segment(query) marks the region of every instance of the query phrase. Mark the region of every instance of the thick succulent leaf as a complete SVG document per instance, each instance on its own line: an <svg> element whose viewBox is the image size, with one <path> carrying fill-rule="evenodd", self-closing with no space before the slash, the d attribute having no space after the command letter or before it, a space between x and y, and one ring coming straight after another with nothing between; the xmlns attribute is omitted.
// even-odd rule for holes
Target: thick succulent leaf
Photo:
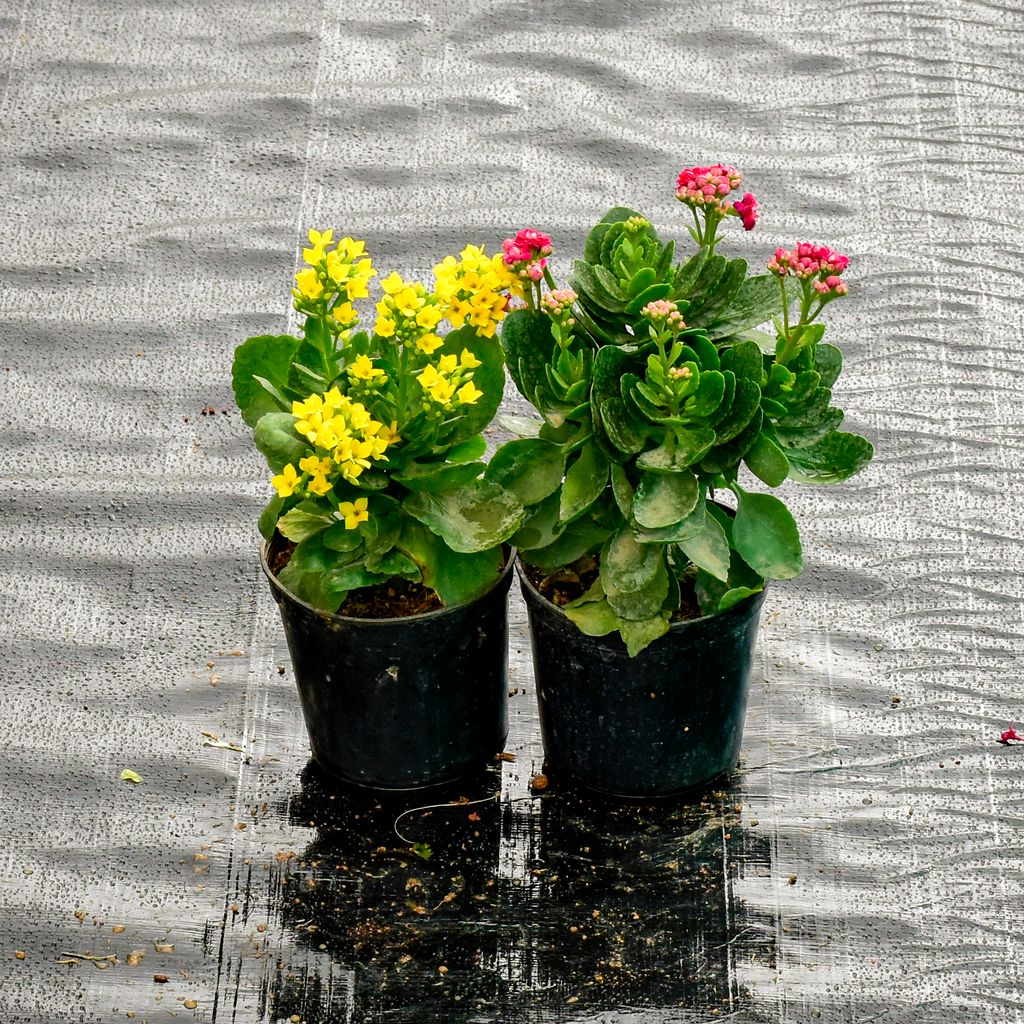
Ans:
<svg viewBox="0 0 1024 1024"><path fill-rule="evenodd" d="M703 529L705 514L705 502L699 499L692 512L677 523L658 529L646 529L637 525L632 531L635 539L641 544L654 545L662 545L681 542L698 533Z"/></svg>
<svg viewBox="0 0 1024 1024"><path fill-rule="evenodd" d="M435 359L447 354L459 356L465 348L482 364L473 370L472 382L483 394L473 405L460 407L456 424L448 439L454 442L465 441L481 433L492 421L501 402L505 385L504 358L502 346L498 339L483 337L474 328L467 326L451 332L445 337L444 343L431 358Z"/></svg>
<svg viewBox="0 0 1024 1024"><path fill-rule="evenodd" d="M702 530L679 542L679 546L688 559L696 566L723 582L728 580L731 556L729 541L723 528L712 515L705 515Z"/></svg>
<svg viewBox="0 0 1024 1024"><path fill-rule="evenodd" d="M802 551L797 526L790 512L779 499L771 495L751 493L736 486L738 505L733 525L732 542L736 550L746 563L761 576L771 579L788 579L797 576L802 570Z"/></svg>
<svg viewBox="0 0 1024 1024"><path fill-rule="evenodd" d="M828 344L819 344L815 350L814 359L814 368L819 373L821 386L827 388L831 388L841 373L843 360L841 351L835 346Z"/></svg>
<svg viewBox="0 0 1024 1024"><path fill-rule="evenodd" d="M639 589L631 590L619 590L612 586L604 575L604 566L602 562L602 577L608 603L615 612L626 619L638 621L648 619L656 615L662 610L669 592L669 574L663 554L663 549L651 549L656 551L658 555L656 571L652 579Z"/></svg>
<svg viewBox="0 0 1024 1024"><path fill-rule="evenodd" d="M789 475L789 463L785 454L773 440L762 432L744 456L744 461L752 473L769 486L779 486Z"/></svg>
<svg viewBox="0 0 1024 1024"><path fill-rule="evenodd" d="M262 416L256 425L254 433L254 442L259 451L263 454L274 473L280 473L289 462L297 467L299 460L304 457L308 449L307 443L294 432L295 416L285 412L270 412Z"/></svg>
<svg viewBox="0 0 1024 1024"><path fill-rule="evenodd" d="M526 517L517 531L508 542L521 551L546 547L553 544L566 528L559 522L560 494L557 490L540 502L528 508Z"/></svg>
<svg viewBox="0 0 1024 1024"><path fill-rule="evenodd" d="M605 543L601 553L600 577L606 593L610 590L625 591L639 590L651 582L663 560L663 551L656 546L639 544L625 525Z"/></svg>
<svg viewBox="0 0 1024 1024"><path fill-rule="evenodd" d="M486 454L487 442L480 433L451 447L445 454L445 461L452 464L461 464L474 462Z"/></svg>
<svg viewBox="0 0 1024 1024"><path fill-rule="evenodd" d="M522 551L526 562L548 572L555 571L571 564L585 555L592 554L598 551L609 535L609 530L596 524L588 519L581 519L569 524L555 541L546 547Z"/></svg>
<svg viewBox="0 0 1024 1024"><path fill-rule="evenodd" d="M635 491L629 480L625 469L622 465L613 462L610 467L610 474L614 501L621 514L628 521L632 515L632 505Z"/></svg>
<svg viewBox="0 0 1024 1024"><path fill-rule="evenodd" d="M406 520L397 548L411 559L419 569L424 585L433 589L446 607L468 602L480 596L493 586L500 574L506 556L501 547L497 547L473 553L458 552L452 549L438 536L418 522Z"/></svg>
<svg viewBox="0 0 1024 1024"><path fill-rule="evenodd" d="M263 335L249 338L235 349L232 370L232 385L236 401L241 411L243 419L250 427L254 427L264 414L286 409L268 388L259 382L255 377L262 377L272 388L282 395L288 388L288 381L292 363L301 343L300 339L288 335L278 336Z"/></svg>
<svg viewBox="0 0 1024 1024"><path fill-rule="evenodd" d="M633 514L638 525L650 529L666 527L681 521L691 513L699 499L699 485L696 477L689 469L674 473L658 473L646 471L641 474L633 504Z"/></svg>
<svg viewBox="0 0 1024 1024"><path fill-rule="evenodd" d="M637 460L637 467L656 473L675 473L683 470L700 460L716 443L717 435L713 429L705 427L678 428L672 436L672 440L659 447L643 453Z"/></svg>
<svg viewBox="0 0 1024 1024"><path fill-rule="evenodd" d="M296 543L304 541L310 537L325 530L335 522L331 516L325 514L321 511L311 511L299 506L292 509L278 520L277 529L284 537Z"/></svg>
<svg viewBox="0 0 1024 1024"><path fill-rule="evenodd" d="M726 393L725 377L719 372L715 371L707 371L701 373L697 392L686 400L683 405L683 415L695 419L703 419L708 417L717 410L722 403Z"/></svg>
<svg viewBox="0 0 1024 1024"><path fill-rule="evenodd" d="M668 631L670 623L670 612L661 612L651 618L639 621L623 620L620 629L620 634L627 647L628 657L634 657Z"/></svg>
<svg viewBox="0 0 1024 1024"><path fill-rule="evenodd" d="M777 280L772 274L745 277L725 306L720 309L708 327L709 334L716 338L734 335L767 322L782 310L781 292Z"/></svg>
<svg viewBox="0 0 1024 1024"><path fill-rule="evenodd" d="M573 268L570 283L574 290L586 301L607 313L618 314L624 310L627 298L612 277L611 282L619 297L609 291L607 280L611 276L606 268L576 260L573 264ZM606 276L603 280L598 271L603 271Z"/></svg>
<svg viewBox="0 0 1024 1024"><path fill-rule="evenodd" d="M258 528L261 535L268 540L272 538L276 530L276 525L284 507L286 499L275 495L268 503L261 512L258 522Z"/></svg>
<svg viewBox="0 0 1024 1024"><path fill-rule="evenodd" d="M605 435L614 447L623 455L634 454L642 450L647 440L648 432L643 422L632 414L621 398L614 395L600 403L600 419Z"/></svg>
<svg viewBox="0 0 1024 1024"><path fill-rule="evenodd" d="M750 380L759 386L764 378L764 357L759 347L754 341L742 341L724 350L721 355L721 366L723 371L730 371L738 378Z"/></svg>
<svg viewBox="0 0 1024 1024"><path fill-rule="evenodd" d="M794 479L806 483L828 484L842 481L856 474L870 461L873 455L873 446L864 438L855 434L835 431L812 445L795 450L787 449L786 454L791 465L790 474Z"/></svg>
<svg viewBox="0 0 1024 1024"><path fill-rule="evenodd" d="M403 508L414 518L418 520L443 539L452 550L464 553L473 553L486 550L507 541L516 531L525 518L525 511L515 496L492 482L484 480L475 480L456 489L431 493L421 492L410 494L403 502Z"/></svg>
<svg viewBox="0 0 1024 1024"><path fill-rule="evenodd" d="M519 393L532 403L539 386L546 387L545 368L549 362L555 345L550 328L550 320L537 310L520 309L509 314L501 325L501 344L504 350L509 373Z"/></svg>
<svg viewBox="0 0 1024 1024"><path fill-rule="evenodd" d="M560 518L562 522L571 522L583 515L605 489L609 478L609 461L592 438L581 448L578 458L567 470L561 493Z"/></svg>
<svg viewBox="0 0 1024 1024"><path fill-rule="evenodd" d="M574 622L578 629L583 633L590 636L602 636L618 631L624 622L611 608L606 599L602 598L598 601L590 601L577 605L567 606L563 609L567 617Z"/></svg>
<svg viewBox="0 0 1024 1024"><path fill-rule="evenodd" d="M407 464L401 471L393 474L392 478L412 491L432 492L452 489L464 485L477 478L485 468L482 462L452 465L442 462L419 463L414 461Z"/></svg>
<svg viewBox="0 0 1024 1024"><path fill-rule="evenodd" d="M820 404L806 409L799 415L788 415L777 418L774 422L775 431L781 445L788 450L805 448L818 443L828 435L836 431L844 419L842 410L827 405L827 399Z"/></svg>
<svg viewBox="0 0 1024 1024"><path fill-rule="evenodd" d="M487 467L484 477L512 492L524 506L532 506L542 501L558 489L562 482L565 462L564 450L560 445L538 438L526 438L508 442L500 447Z"/></svg>

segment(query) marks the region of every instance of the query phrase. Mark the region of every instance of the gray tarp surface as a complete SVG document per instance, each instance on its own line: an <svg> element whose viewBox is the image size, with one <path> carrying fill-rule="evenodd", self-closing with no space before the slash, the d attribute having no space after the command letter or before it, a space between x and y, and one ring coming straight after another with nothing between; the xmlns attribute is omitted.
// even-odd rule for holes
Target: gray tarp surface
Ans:
<svg viewBox="0 0 1024 1024"><path fill-rule="evenodd" d="M366 3L215 0L8 0L0 5L0 319L3 683L0 692L0 1022L161 1022L810 1022L914 1024L1021 1021L1023 751L994 742L1024 708L1020 679L1022 572L1021 78L1024 13L1019 3L906 0L679 2ZM810 237L851 254L851 296L829 312L848 365L837 396L850 426L876 441L879 455L862 477L839 489L784 488L803 530L808 566L800 580L773 587L766 605L741 771L701 808L598 810L559 795L527 799L541 756L521 598L513 594L512 761L501 764L502 805L404 818L404 831L434 846L430 863L413 858L390 831L393 814L331 795L312 773L282 632L256 560L255 516L269 493L265 471L231 402L231 348L245 335L289 328L289 286L303 229L313 224L364 237L381 264L416 275L467 241L495 245L521 225L553 234L560 272L606 206L628 202L686 242L672 183L680 166L720 160L740 165L763 208L756 232L731 231L726 248L760 262L778 245ZM125 766L144 776L137 787L118 780ZM67 963L69 952L117 959ZM208 732L243 751L205 745Z"/></svg>

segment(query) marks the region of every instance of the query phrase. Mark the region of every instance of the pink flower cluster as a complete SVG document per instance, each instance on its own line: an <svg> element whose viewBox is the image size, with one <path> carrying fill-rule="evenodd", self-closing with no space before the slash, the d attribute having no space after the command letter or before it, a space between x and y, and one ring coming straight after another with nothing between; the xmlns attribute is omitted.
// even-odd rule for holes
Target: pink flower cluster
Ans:
<svg viewBox="0 0 1024 1024"><path fill-rule="evenodd" d="M759 216L758 207L758 203L754 195L748 192L744 195L742 199L734 202L731 209L740 217L743 226L746 231L752 230L756 224Z"/></svg>
<svg viewBox="0 0 1024 1024"><path fill-rule="evenodd" d="M546 257L552 253L553 249L549 236L535 229L521 229L514 238L505 240L502 244L504 263L521 277L537 281L541 280L546 263Z"/></svg>
<svg viewBox="0 0 1024 1024"><path fill-rule="evenodd" d="M688 205L699 207L709 206L724 212L726 206L722 201L732 190L738 188L744 177L734 166L717 164L706 167L695 167L683 169L679 174L677 180L677 198Z"/></svg>
<svg viewBox="0 0 1024 1024"><path fill-rule="evenodd" d="M773 256L768 260L767 269L781 278L793 274L800 280L814 279L812 286L822 297L848 294L847 284L839 276L848 266L849 258L827 246L801 242L792 250L777 248Z"/></svg>
<svg viewBox="0 0 1024 1024"><path fill-rule="evenodd" d="M571 289L561 289L543 294L540 305L541 310L557 320L563 318L569 311L578 298L577 293ZM570 326L573 321L569 320Z"/></svg>
<svg viewBox="0 0 1024 1024"><path fill-rule="evenodd" d="M1024 742L1024 737L1017 733L1011 724L1011 727L1006 731L1002 733L998 742L1002 743L1004 745L1008 745L1012 742Z"/></svg>
<svg viewBox="0 0 1024 1024"><path fill-rule="evenodd" d="M649 302L642 308L641 313L648 319L654 323L663 323L671 329L676 330L682 330L686 326L676 304L670 301L660 299Z"/></svg>

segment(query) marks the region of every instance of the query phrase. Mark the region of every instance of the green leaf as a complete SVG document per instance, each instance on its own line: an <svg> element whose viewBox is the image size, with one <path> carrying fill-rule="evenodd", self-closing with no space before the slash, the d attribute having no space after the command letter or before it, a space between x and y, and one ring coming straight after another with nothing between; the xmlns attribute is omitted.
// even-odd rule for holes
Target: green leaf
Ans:
<svg viewBox="0 0 1024 1024"><path fill-rule="evenodd" d="M417 563L408 555L400 550L394 548L384 553L368 553L365 564L368 571L388 579L396 577L417 581L421 581L421 572Z"/></svg>
<svg viewBox="0 0 1024 1024"><path fill-rule="evenodd" d="M633 416L621 398L613 396L600 403L600 413L601 423L608 438L618 451L627 455L641 451L647 439L647 431L643 423Z"/></svg>
<svg viewBox="0 0 1024 1024"><path fill-rule="evenodd" d="M821 386L825 388L831 388L840 375L843 362L842 353L837 347L830 344L819 344L815 352L814 369L819 373Z"/></svg>
<svg viewBox="0 0 1024 1024"><path fill-rule="evenodd" d="M270 540L274 535L279 517L286 502L285 498L275 496L268 503L261 512L258 522L258 528L260 533L266 540Z"/></svg>
<svg viewBox="0 0 1024 1024"><path fill-rule="evenodd" d="M786 456L774 441L762 432L753 445L745 454L744 460L751 472L765 483L773 487L781 485L789 473L789 462Z"/></svg>
<svg viewBox="0 0 1024 1024"><path fill-rule="evenodd" d="M545 547L553 543L561 534L564 528L559 522L560 494L556 491L534 506L527 508L527 515L519 529L510 539L509 543L521 551Z"/></svg>
<svg viewBox="0 0 1024 1024"><path fill-rule="evenodd" d="M737 378L750 380L759 386L764 376L763 363L763 356L759 347L754 341L743 341L725 350L721 356L722 371L731 371Z"/></svg>
<svg viewBox="0 0 1024 1024"><path fill-rule="evenodd" d="M620 629L620 633L627 647L628 656L632 658L668 631L670 624L670 613L662 612L650 618L637 621L623 620Z"/></svg>
<svg viewBox="0 0 1024 1024"><path fill-rule="evenodd" d="M480 361L481 365L473 369L472 382L483 394L474 404L461 407L449 440L457 442L470 439L479 434L491 423L501 403L505 384L504 357L501 343L495 338L482 337L473 327L467 326L450 332L445 338L444 343L436 352L436 358L450 353L459 357L465 348Z"/></svg>
<svg viewBox="0 0 1024 1024"><path fill-rule="evenodd" d="M781 291L774 275L766 274L748 277L741 283L726 305L717 313L713 322L708 325L709 334L716 338L734 335L767 322L782 309Z"/></svg>
<svg viewBox="0 0 1024 1024"><path fill-rule="evenodd" d="M341 553L353 551L361 546L364 539L358 529L349 530L343 522L336 522L325 531L321 538L323 545L330 550Z"/></svg>
<svg viewBox="0 0 1024 1024"><path fill-rule="evenodd" d="M486 453L487 443L484 437L479 434L451 447L445 454L445 461L452 464L459 464L475 462Z"/></svg>
<svg viewBox="0 0 1024 1024"><path fill-rule="evenodd" d="M427 844L423 842L415 842L411 848L412 852L417 856L426 861L430 859L433 855L432 848Z"/></svg>
<svg viewBox="0 0 1024 1024"><path fill-rule="evenodd" d="M334 521L329 515L312 512L297 506L280 518L277 523L277 529L286 538L297 543L301 542L314 535L327 529Z"/></svg>
<svg viewBox="0 0 1024 1024"><path fill-rule="evenodd" d="M633 503L633 515L639 525L651 529L670 526L686 518L696 505L699 495L698 480L691 471L686 470L675 473L642 472Z"/></svg>
<svg viewBox="0 0 1024 1024"><path fill-rule="evenodd" d="M143 777L134 771L126 768L122 770L119 777L121 781L127 781L137 785L143 781Z"/></svg>
<svg viewBox="0 0 1024 1024"><path fill-rule="evenodd" d="M452 550L465 553L479 552L503 543L518 529L525 517L525 511L515 496L490 481L475 480L457 489L429 493L419 492L408 495L402 503L406 511L443 539Z"/></svg>
<svg viewBox="0 0 1024 1024"><path fill-rule="evenodd" d="M577 459L567 471L561 492L560 521L567 523L580 518L602 493L607 485L609 477L609 465L608 460L592 438L583 446Z"/></svg>
<svg viewBox="0 0 1024 1024"><path fill-rule="evenodd" d="M525 438L507 442L499 448L486 469L485 478L512 492L524 506L532 506L542 501L558 489L562 482L565 460L563 446L537 438Z"/></svg>
<svg viewBox="0 0 1024 1024"><path fill-rule="evenodd" d="M520 438L528 438L537 437L545 424L544 420L535 417L506 414L499 414L498 421L506 430Z"/></svg>
<svg viewBox="0 0 1024 1024"><path fill-rule="evenodd" d="M725 380L722 374L716 371L705 371L700 374L698 391L684 402L682 411L684 416L696 419L702 419L708 417L717 409L725 397L726 387Z"/></svg>
<svg viewBox="0 0 1024 1024"><path fill-rule="evenodd" d="M609 276L607 270L599 265L593 265L576 259L573 264L570 284L572 288L606 313L622 313L626 303L626 298L617 287L617 282L612 281L621 297L616 298L608 292L604 282L599 276L600 271Z"/></svg>
<svg viewBox="0 0 1024 1024"><path fill-rule="evenodd" d="M720 598L718 609L719 612L724 612L749 597L763 590L763 586L753 587L737 587L729 590Z"/></svg>
<svg viewBox="0 0 1024 1024"><path fill-rule="evenodd" d="M815 444L795 450L787 449L786 454L791 465L790 476L803 483L826 484L840 482L860 471L873 457L873 445L860 435L835 431Z"/></svg>
<svg viewBox="0 0 1024 1024"><path fill-rule="evenodd" d="M592 601L581 604L569 606L563 609L567 617L572 620L580 631L589 636L603 636L616 631L621 627L623 621L611 608L606 599L602 598L598 601Z"/></svg>
<svg viewBox="0 0 1024 1024"><path fill-rule="evenodd" d="M639 544L627 527L622 527L605 545L601 553L600 577L605 590L632 591L642 589L654 579L663 560L663 552L658 546Z"/></svg>
<svg viewBox="0 0 1024 1024"><path fill-rule="evenodd" d="M713 515L705 515L701 531L679 542L679 546L692 563L723 582L727 582L731 557L729 541L723 528Z"/></svg>
<svg viewBox="0 0 1024 1024"><path fill-rule="evenodd" d="M499 578L504 561L504 551L498 547L474 553L460 553L452 550L443 540L421 524L413 520L407 520L397 547L419 567L423 584L436 592L443 605L447 607L470 602L488 591Z"/></svg>
<svg viewBox="0 0 1024 1024"><path fill-rule="evenodd" d="M610 530L586 519L579 519L569 524L553 542L542 548L523 550L524 558L532 565L547 572L555 571L571 564L583 556L596 552L609 536Z"/></svg>
<svg viewBox="0 0 1024 1024"><path fill-rule="evenodd" d="M613 462L610 467L612 488L614 500L622 516L628 520L632 515L632 506L635 492L622 465Z"/></svg>
<svg viewBox="0 0 1024 1024"><path fill-rule="evenodd" d="M484 464L479 462L452 465L441 462L418 463L414 461L409 463L400 471L392 474L392 478L402 484L411 491L433 492L454 489L470 482L478 477L485 468Z"/></svg>
<svg viewBox="0 0 1024 1024"><path fill-rule="evenodd" d="M355 563L329 570L324 574L325 587L329 592L338 594L383 583L389 577L372 572L363 564Z"/></svg>
<svg viewBox="0 0 1024 1024"><path fill-rule="evenodd" d="M551 322L545 315L536 310L518 309L509 314L501 325L501 344L505 352L508 369L516 388L529 402L533 403L538 387L546 387L545 369L551 358L555 345L551 332Z"/></svg>
<svg viewBox="0 0 1024 1024"><path fill-rule="evenodd" d="M289 462L296 466L305 455L309 447L306 441L298 436L292 428L296 418L288 412L270 412L262 416L256 425L254 433L254 440L257 448L263 454L274 473L280 473Z"/></svg>
<svg viewBox="0 0 1024 1024"><path fill-rule="evenodd" d="M289 335L278 336L264 335L249 338L235 349L232 370L232 385L236 401L247 425L254 427L265 413L281 411L282 407L272 393L255 378L259 376L280 393L287 390L291 365L300 346L300 340Z"/></svg>
<svg viewBox="0 0 1024 1024"><path fill-rule="evenodd" d="M738 505L733 524L733 545L745 562L758 574L768 579L788 579L797 576L802 571L802 552L797 526L790 512L782 502L774 496L747 492L734 484Z"/></svg>
<svg viewBox="0 0 1024 1024"><path fill-rule="evenodd" d="M692 512L677 523L659 529L646 529L642 527L634 527L633 534L638 543L652 545L663 545L673 543L678 543L700 532L704 528L705 508L705 502L698 499Z"/></svg>
<svg viewBox="0 0 1024 1024"><path fill-rule="evenodd" d="M639 621L652 618L661 611L669 592L669 574L661 548L655 548L658 558L655 575L647 584L636 590L619 590L612 587L604 574L604 564L601 569L608 603L615 612L626 619Z"/></svg>

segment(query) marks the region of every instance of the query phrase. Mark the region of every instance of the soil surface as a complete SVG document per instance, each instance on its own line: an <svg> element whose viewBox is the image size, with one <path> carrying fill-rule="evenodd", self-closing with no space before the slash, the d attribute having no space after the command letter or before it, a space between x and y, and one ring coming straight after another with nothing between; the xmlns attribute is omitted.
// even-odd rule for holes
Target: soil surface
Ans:
<svg viewBox="0 0 1024 1024"><path fill-rule="evenodd" d="M521 563L530 581L541 594L557 606L562 607L583 596L590 588L598 576L600 563L598 556L586 556L569 565L550 574L523 561ZM681 604L672 617L673 622L695 619L702 617L691 577L685 576L680 580Z"/></svg>

